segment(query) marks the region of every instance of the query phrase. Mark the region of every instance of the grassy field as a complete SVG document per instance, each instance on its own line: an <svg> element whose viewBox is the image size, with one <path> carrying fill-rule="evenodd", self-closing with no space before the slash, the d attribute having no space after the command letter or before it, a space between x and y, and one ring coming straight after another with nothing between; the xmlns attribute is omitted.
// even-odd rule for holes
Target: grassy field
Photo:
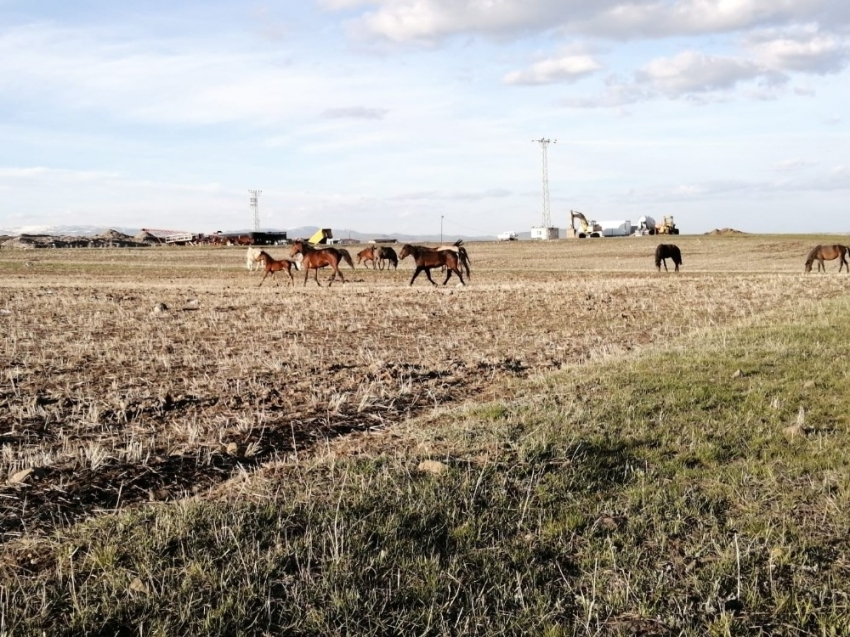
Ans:
<svg viewBox="0 0 850 637"><path fill-rule="evenodd" d="M683 273L657 274L652 261L654 238L469 245L474 274L468 288L407 285L413 266L403 262L399 272L345 271L349 284L329 288L256 285L261 277L246 273L241 249L10 251L0 252L3 379L0 388L0 471L11 479L0 490L0 530L6 551L0 562L0 634L585 634L844 634L850 630L847 460L850 279L829 262L827 275L802 275L806 249L831 237L676 237L685 257Z"/></svg>

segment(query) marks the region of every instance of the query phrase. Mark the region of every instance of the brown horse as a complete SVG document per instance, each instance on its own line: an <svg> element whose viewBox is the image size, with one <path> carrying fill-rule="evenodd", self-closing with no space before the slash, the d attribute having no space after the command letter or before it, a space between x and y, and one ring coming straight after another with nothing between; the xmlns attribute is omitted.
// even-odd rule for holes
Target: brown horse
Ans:
<svg viewBox="0 0 850 637"><path fill-rule="evenodd" d="M458 266L461 261L457 253L449 250L435 250L430 248L405 244L402 248L399 256L402 261L410 254L416 263L416 269L410 282L411 286L420 272L424 271L429 281L436 286L430 274L431 269L445 266L447 270L447 275L443 285L446 285L453 272L457 275L460 280L461 284L465 285L462 273Z"/></svg>
<svg viewBox="0 0 850 637"><path fill-rule="evenodd" d="M847 246L837 244L833 245L818 245L813 248L807 257L805 264L805 273L811 272L813 261L818 260L818 271L825 270L824 260L829 260L840 259L839 268L839 273L846 266L849 274L850 272L850 265L847 260L848 253L850 250Z"/></svg>
<svg viewBox="0 0 850 637"><path fill-rule="evenodd" d="M662 261L666 272L667 270L666 259L670 257L675 265L675 271L679 272L679 266L683 263L680 249L676 245L670 244L658 244L655 253L655 264L658 271L660 272Z"/></svg>
<svg viewBox="0 0 850 637"><path fill-rule="evenodd" d="M397 269L398 263L398 256L392 247L381 247L377 249L378 265L379 269L384 270L385 261L388 270L391 264L394 269Z"/></svg>
<svg viewBox="0 0 850 637"><path fill-rule="evenodd" d="M375 247L369 247L357 253L357 263L360 264L362 260L364 267L368 267L365 262L371 261L373 269L376 269L377 256Z"/></svg>
<svg viewBox="0 0 850 637"><path fill-rule="evenodd" d="M462 245L463 240L459 239L452 245L444 245L434 248L439 251L449 251L456 252L458 255L460 264L464 267L467 277L471 279L470 266L471 262L465 247Z"/></svg>
<svg viewBox="0 0 850 637"><path fill-rule="evenodd" d="M345 260L353 269L355 267L348 251L331 248L316 249L305 241L299 239L293 243L290 252L290 257L299 253L303 255L301 265L305 272L304 285L306 285L310 270L315 270L315 280L317 285L321 286L318 280L318 270L329 265L334 271L329 280L329 288L338 275L343 283L345 283L344 277L338 267L341 260Z"/></svg>
<svg viewBox="0 0 850 637"><path fill-rule="evenodd" d="M262 285L268 275L271 274L277 286L275 275L278 271L285 270L289 276L290 280L290 285L294 285L294 278L291 271L294 266L297 269L296 263L288 259L276 260L264 251L260 251L256 258L256 260L264 265L265 269L265 274L258 287Z"/></svg>

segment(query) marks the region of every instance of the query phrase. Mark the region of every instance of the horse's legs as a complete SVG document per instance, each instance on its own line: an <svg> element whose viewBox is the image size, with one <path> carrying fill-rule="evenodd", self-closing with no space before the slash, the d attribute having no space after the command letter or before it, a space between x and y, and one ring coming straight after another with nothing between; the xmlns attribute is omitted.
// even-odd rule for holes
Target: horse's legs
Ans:
<svg viewBox="0 0 850 637"><path fill-rule="evenodd" d="M425 267L427 268L424 270L429 281L435 286L437 285L431 276L430 272L430 268Z"/></svg>
<svg viewBox="0 0 850 637"><path fill-rule="evenodd" d="M422 267L417 265L416 268L416 272L413 273L413 277L410 281L410 285L413 285L413 283L419 275L420 272L422 272Z"/></svg>
<svg viewBox="0 0 850 637"><path fill-rule="evenodd" d="M343 275L341 271L338 266L338 263L333 266L334 268L334 277L333 275L334 281L337 274L340 278L343 284L345 283L345 280ZM374 262L373 260L373 264L374 266Z"/></svg>
<svg viewBox="0 0 850 637"><path fill-rule="evenodd" d="M315 281L320 288L321 286L321 285L318 279L318 273L319 269L318 267L314 269L314 275Z"/></svg>
<svg viewBox="0 0 850 637"><path fill-rule="evenodd" d="M447 274L443 284L445 286L450 278L452 274L452 269L451 269L447 267L446 270Z"/></svg>
<svg viewBox="0 0 850 637"><path fill-rule="evenodd" d="M674 261L675 267L675 272L679 272L679 263L678 261Z"/></svg>
<svg viewBox="0 0 850 637"><path fill-rule="evenodd" d="M457 275L460 280L461 284L465 286L466 284L463 278L460 268L457 268L455 271Z"/></svg>
<svg viewBox="0 0 850 637"><path fill-rule="evenodd" d="M289 276L290 280L290 286L293 287L294 287L294 279L293 275L291 271L291 264L289 268L287 268L287 272Z"/></svg>
<svg viewBox="0 0 850 637"><path fill-rule="evenodd" d="M258 287L262 286L262 285L269 273L269 270L266 270L265 274Z"/></svg>

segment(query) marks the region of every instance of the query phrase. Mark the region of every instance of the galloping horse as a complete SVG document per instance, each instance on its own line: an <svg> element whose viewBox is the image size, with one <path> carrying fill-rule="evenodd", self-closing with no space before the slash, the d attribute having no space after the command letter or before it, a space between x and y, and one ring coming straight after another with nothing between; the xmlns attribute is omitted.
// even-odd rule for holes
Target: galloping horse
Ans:
<svg viewBox="0 0 850 637"><path fill-rule="evenodd" d="M261 250L257 258L258 261L263 263L265 270L265 274L258 287L262 285L268 275L272 274L273 280L277 271L285 270L289 276L290 280L290 285L294 285L294 278L291 271L293 266L298 269L297 264L293 261L288 259L278 260L273 259L269 254ZM275 280L276 286L277 281Z"/></svg>
<svg viewBox="0 0 850 637"><path fill-rule="evenodd" d="M338 267L341 260L345 260L354 269L354 265L348 252L332 248L316 249L305 241L299 239L293 243L290 252L290 256L294 256L299 253L303 255L301 265L305 272L304 285L306 285L310 270L315 270L315 280L317 285L321 286L318 280L318 270L323 267L330 266L334 271L329 280L329 288L338 274L344 284L344 277Z"/></svg>
<svg viewBox="0 0 850 637"><path fill-rule="evenodd" d="M246 266L249 272L253 273L254 270L260 268L260 255L263 251L259 248L255 247L248 247L246 254Z"/></svg>
<svg viewBox="0 0 850 637"><path fill-rule="evenodd" d="M833 260L840 257L839 272L846 266L849 274L850 272L850 265L847 260L848 253L850 250L847 246L837 244L835 245L816 245L810 252L805 263L805 273L811 272L813 261L818 260L818 271L825 270L824 260Z"/></svg>
<svg viewBox="0 0 850 637"><path fill-rule="evenodd" d="M381 247L377 249L378 264L378 268L382 270L384 269L385 261L388 270L391 264L394 269L397 269L398 263L398 256L392 247Z"/></svg>
<svg viewBox="0 0 850 637"><path fill-rule="evenodd" d="M371 261L372 263L373 269L375 269L377 260L376 249L375 247L369 247L357 253L357 263L360 264L362 260L364 267L368 267L365 262Z"/></svg>
<svg viewBox="0 0 850 637"><path fill-rule="evenodd" d="M659 271L663 261L665 271L669 271L666 264L666 259L670 257L675 265L675 271L679 272L679 266L683 263L680 250L676 245L670 244L659 244L656 249L655 254L655 264L658 271Z"/></svg>
<svg viewBox="0 0 850 637"><path fill-rule="evenodd" d="M416 269L410 282L411 286L420 272L424 271L429 281L436 286L430 274L431 269L445 266L447 270L447 275L443 285L446 285L453 272L457 275L460 280L461 284L465 285L461 271L458 266L460 259L457 253L449 250L437 250L420 246L414 246L405 244L400 253L400 259L404 260L408 255L412 256L416 264Z"/></svg>

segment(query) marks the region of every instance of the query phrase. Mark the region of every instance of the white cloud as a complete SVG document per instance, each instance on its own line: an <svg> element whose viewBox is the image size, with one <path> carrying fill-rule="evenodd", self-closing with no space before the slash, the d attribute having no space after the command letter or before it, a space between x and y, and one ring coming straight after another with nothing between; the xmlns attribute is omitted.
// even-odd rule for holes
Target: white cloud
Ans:
<svg viewBox="0 0 850 637"><path fill-rule="evenodd" d="M504 77L504 81L509 84L532 85L574 81L591 74L601 69L603 65L590 55L567 55L560 57L541 60L524 70L511 72Z"/></svg>
<svg viewBox="0 0 850 637"><path fill-rule="evenodd" d="M588 21L565 25L571 30L614 38L661 37L695 34L725 33L767 25L812 19L819 15L826 5L838 4L840 0L709 0L647 1L634 0L618 3L613 7L601 10Z"/></svg>
<svg viewBox="0 0 850 637"><path fill-rule="evenodd" d="M325 117L335 119L355 119L382 120L390 112L386 109L361 107L344 107L342 108L334 108L325 110L322 114Z"/></svg>
<svg viewBox="0 0 850 637"><path fill-rule="evenodd" d="M842 0L520 0L373 0L369 2L354 0L323 0L322 5L331 10L371 6L353 21L358 31L368 36L384 38L396 42L433 41L461 34L474 34L498 37L514 37L524 33L560 29L568 32L622 39L728 32L829 18L832 24L850 18Z"/></svg>
<svg viewBox="0 0 850 637"><path fill-rule="evenodd" d="M737 83L752 80L764 74L764 70L754 63L742 59L712 56L693 51L685 51L671 58L658 58L652 61L637 73L637 82L646 83L659 93L672 97L677 97L682 95L733 88Z"/></svg>
<svg viewBox="0 0 850 637"><path fill-rule="evenodd" d="M753 33L748 40L748 44L756 60L766 67L781 71L823 74L839 72L845 68L850 57L850 46L847 41L833 34L823 33L815 26L809 26L783 32L770 31Z"/></svg>
<svg viewBox="0 0 850 637"><path fill-rule="evenodd" d="M339 70L318 74L315 69L290 63L286 52L278 53L265 48L260 52L244 42L221 43L192 38L156 41L126 34L108 36L95 30L72 30L39 24L0 31L0 91L19 99L62 103L69 110L108 113L122 120L174 124L206 125L233 122L264 124L314 117L342 99L364 97L393 98L383 78L364 76L354 77Z"/></svg>

